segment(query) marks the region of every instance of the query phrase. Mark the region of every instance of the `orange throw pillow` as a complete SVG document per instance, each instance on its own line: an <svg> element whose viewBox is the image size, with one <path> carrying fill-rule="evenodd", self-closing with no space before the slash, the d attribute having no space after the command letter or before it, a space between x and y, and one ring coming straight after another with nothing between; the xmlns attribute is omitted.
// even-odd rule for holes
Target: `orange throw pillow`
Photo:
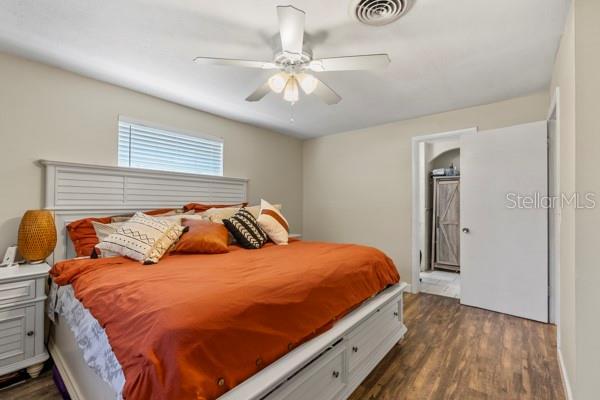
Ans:
<svg viewBox="0 0 600 400"><path fill-rule="evenodd" d="M74 221L68 224L66 228L75 250L77 257L90 256L94 248L98 243L98 241L95 230L92 224L92 221L106 224L111 222L111 217L101 217L99 218L87 218Z"/></svg>
<svg viewBox="0 0 600 400"><path fill-rule="evenodd" d="M227 230L223 224L215 223L208 221L201 220L183 219L182 225L190 229L183 234L173 250L174 253L191 254L216 254L228 252L228 242L229 238Z"/></svg>

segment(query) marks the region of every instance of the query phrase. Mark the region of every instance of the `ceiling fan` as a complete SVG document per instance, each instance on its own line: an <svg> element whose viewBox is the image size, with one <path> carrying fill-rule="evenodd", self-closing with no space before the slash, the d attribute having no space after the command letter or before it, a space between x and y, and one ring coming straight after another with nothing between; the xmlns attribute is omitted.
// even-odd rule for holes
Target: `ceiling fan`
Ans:
<svg viewBox="0 0 600 400"><path fill-rule="evenodd" d="M310 72L318 72L364 70L385 67L390 61L388 54L376 54L313 59L311 50L304 39L305 12L290 5L288 6L277 6L280 32L276 41L276 47L273 61L260 61L203 57L195 57L194 62L202 64L233 66L273 70L280 70L247 97L245 101L254 102L260 100L271 91L278 93L283 93L284 100L293 103L299 100L300 88L307 95L314 94L329 105L336 104L342 99L337 93Z"/></svg>

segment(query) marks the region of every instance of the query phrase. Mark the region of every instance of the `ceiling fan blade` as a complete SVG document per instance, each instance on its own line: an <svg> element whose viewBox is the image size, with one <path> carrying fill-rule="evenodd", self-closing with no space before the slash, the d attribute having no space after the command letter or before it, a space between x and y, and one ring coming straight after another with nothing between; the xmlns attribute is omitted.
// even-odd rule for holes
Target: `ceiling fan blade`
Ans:
<svg viewBox="0 0 600 400"><path fill-rule="evenodd" d="M252 93L246 98L246 101L251 102L255 102L261 100L264 96L270 92L270 88L268 82L268 81L259 87Z"/></svg>
<svg viewBox="0 0 600 400"><path fill-rule="evenodd" d="M282 42L282 51L297 54L302 54L305 20L305 12L290 5L291 6L277 6L277 12L279 21L281 42Z"/></svg>
<svg viewBox="0 0 600 400"><path fill-rule="evenodd" d="M211 65L230 66L265 69L274 69L278 67L275 64L271 62L249 60L229 59L218 58L204 57L196 57L193 61L199 64Z"/></svg>
<svg viewBox="0 0 600 400"><path fill-rule="evenodd" d="M372 55L364 55L328 58L314 60L310 62L309 67L311 70L319 72L337 71L364 70L382 68L386 66L390 63L390 57L386 54L374 54Z"/></svg>
<svg viewBox="0 0 600 400"><path fill-rule="evenodd" d="M318 84L312 93L318 97L326 103L326 104L331 105L336 104L340 102L342 98L336 92L323 82L319 80Z"/></svg>

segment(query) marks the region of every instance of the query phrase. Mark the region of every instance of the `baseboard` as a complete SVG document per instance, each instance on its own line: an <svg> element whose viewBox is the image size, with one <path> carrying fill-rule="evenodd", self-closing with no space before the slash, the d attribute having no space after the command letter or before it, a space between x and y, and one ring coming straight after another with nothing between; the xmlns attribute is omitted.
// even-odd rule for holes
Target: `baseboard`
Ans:
<svg viewBox="0 0 600 400"><path fill-rule="evenodd" d="M561 374L565 395L567 400L574 400L570 383L569 379L564 362L563 356L560 348L557 348L559 367Z"/></svg>

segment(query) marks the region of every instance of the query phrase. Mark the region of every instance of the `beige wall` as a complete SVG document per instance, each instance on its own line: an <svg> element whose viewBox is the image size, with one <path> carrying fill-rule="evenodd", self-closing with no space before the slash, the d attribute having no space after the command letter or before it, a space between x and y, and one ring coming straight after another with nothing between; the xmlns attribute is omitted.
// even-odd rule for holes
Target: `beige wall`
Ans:
<svg viewBox="0 0 600 400"><path fill-rule="evenodd" d="M460 148L455 148L442 153L432 160L431 165L431 169L444 168L449 168L450 165L453 165L456 170L457 168L460 172Z"/></svg>
<svg viewBox="0 0 600 400"><path fill-rule="evenodd" d="M600 0L575 0L575 79L576 85L575 96L576 118L575 153L575 180L576 190L580 193L594 192L599 203L594 209L576 209L575 214L575 281L576 305L575 309L576 323L576 382L574 386L574 396L576 400L596 399L600 397L600 268L598 253L600 218L600 180L593 169L600 161L600 99Z"/></svg>
<svg viewBox="0 0 600 400"><path fill-rule="evenodd" d="M560 128L560 173L560 184L559 191L565 193L575 193L575 47L574 14L572 9L568 16L555 64L550 92L553 96L556 86L560 88L559 114ZM573 207L567 207L561 210L560 235L560 282L559 325L560 349L571 386L575 384L575 351L576 347L575 326L575 212Z"/></svg>
<svg viewBox="0 0 600 400"><path fill-rule="evenodd" d="M557 57L551 88L560 87L560 191L568 193L577 192L581 195L591 192L595 193L598 204L594 209L577 209L566 207L562 209L561 223L560 268L561 272L560 293L560 349L573 394L573 399L584 400L597 398L600 391L600 342L597 335L600 330L600 291L598 287L600 280L597 252L600 221L600 182L592 169L598 164L600 145L600 132L598 120L600 105L598 98L600 91L600 2L596 0L573 0Z"/></svg>
<svg viewBox="0 0 600 400"><path fill-rule="evenodd" d="M411 281L411 151L411 140L412 136L455 130L477 126L481 129L491 129L545 119L549 103L548 92L543 92L529 96L487 105L460 110L304 141L303 164L304 198L303 226L305 238L343 242L351 242L372 245L380 248L393 258L404 281Z"/></svg>
<svg viewBox="0 0 600 400"><path fill-rule="evenodd" d="M254 204L262 196L270 201L283 204L293 231L301 232L302 192L302 144L299 140L270 131L219 117L44 65L0 53L0 180L2 184L0 215L0 257L8 245L16 242L16 232L21 215L26 209L42 207L42 169L33 163L39 159L117 165L117 120L119 114L162 125L217 136L224 138L224 175L250 178L250 199Z"/></svg>

